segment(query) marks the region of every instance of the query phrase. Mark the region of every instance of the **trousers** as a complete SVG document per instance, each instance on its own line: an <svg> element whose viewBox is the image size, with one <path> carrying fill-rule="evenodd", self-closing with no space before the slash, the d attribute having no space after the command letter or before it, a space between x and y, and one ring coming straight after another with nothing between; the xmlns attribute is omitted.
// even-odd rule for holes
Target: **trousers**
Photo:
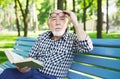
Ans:
<svg viewBox="0 0 120 79"><path fill-rule="evenodd" d="M15 68L8 68L4 70L3 73L0 74L0 79L58 79L54 76L50 76L52 75L45 74L36 69L32 69L29 71L24 73L20 72Z"/></svg>

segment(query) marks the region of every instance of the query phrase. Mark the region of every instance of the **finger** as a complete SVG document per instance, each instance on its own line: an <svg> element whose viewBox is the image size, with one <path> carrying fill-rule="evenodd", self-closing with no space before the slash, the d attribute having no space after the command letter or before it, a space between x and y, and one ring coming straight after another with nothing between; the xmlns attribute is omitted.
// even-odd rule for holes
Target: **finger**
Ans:
<svg viewBox="0 0 120 79"><path fill-rule="evenodd" d="M25 66L27 67L21 67L23 68L17 67L17 69L21 72L26 72L30 70L32 68Z"/></svg>
<svg viewBox="0 0 120 79"><path fill-rule="evenodd" d="M64 12L63 10L64 14L68 15L69 17L70 15L70 11L64 10Z"/></svg>

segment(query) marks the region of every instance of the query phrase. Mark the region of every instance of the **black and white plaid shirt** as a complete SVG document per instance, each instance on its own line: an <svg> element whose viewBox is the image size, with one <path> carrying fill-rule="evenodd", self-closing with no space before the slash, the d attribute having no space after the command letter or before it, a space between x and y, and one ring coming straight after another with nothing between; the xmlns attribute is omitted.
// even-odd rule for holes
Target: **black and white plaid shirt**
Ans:
<svg viewBox="0 0 120 79"><path fill-rule="evenodd" d="M91 50L92 50L93 47L92 44L91 40L87 35L86 40L80 41L78 40L76 35L74 34L73 34L66 32L64 36L61 39L57 40L53 40L52 37L52 32L49 31L45 33L40 35L39 36L35 44L32 48L32 49L29 54L29 56L34 58L36 59L44 62L44 66L46 66L42 69L38 69L42 72L47 74L56 76L57 78L58 79L62 79L66 77L69 67L70 68L73 58L73 53L80 52L87 52Z"/></svg>

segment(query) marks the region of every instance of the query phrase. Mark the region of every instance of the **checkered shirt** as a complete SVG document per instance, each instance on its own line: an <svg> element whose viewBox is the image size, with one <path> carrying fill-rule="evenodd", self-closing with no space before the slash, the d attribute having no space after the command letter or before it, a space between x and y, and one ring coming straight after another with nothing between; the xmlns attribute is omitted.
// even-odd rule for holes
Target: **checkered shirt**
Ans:
<svg viewBox="0 0 120 79"><path fill-rule="evenodd" d="M39 71L44 73L46 74L53 75L57 77L57 79L64 79L66 77L68 70L70 67L74 56L73 54L77 52L87 52L91 50L92 50L93 47L92 44L91 40L87 35L86 40L80 41L78 40L76 35L74 34L72 34L68 32L66 32L62 38L58 40L53 40L52 37L52 32L48 31L49 32L46 32L40 35L39 36L35 44L32 48L33 49L29 52L29 56L34 58L38 60L43 62L44 64L44 68L40 69L39 70Z"/></svg>

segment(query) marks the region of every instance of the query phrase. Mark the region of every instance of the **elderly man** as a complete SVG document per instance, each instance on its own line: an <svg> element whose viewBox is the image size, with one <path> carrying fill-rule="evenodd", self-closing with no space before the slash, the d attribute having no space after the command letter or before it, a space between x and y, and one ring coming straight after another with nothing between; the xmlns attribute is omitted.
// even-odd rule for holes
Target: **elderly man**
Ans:
<svg viewBox="0 0 120 79"><path fill-rule="evenodd" d="M48 26L50 30L50 31L44 33L40 35L39 36L35 44L32 48L33 49L29 52L29 56L32 57L37 60L42 61L43 61L44 65L44 68L40 69L32 69L26 66L27 67L19 68L20 67L15 68L11 68L4 70L4 72L0 75L0 79L64 79L66 76L69 68L70 68L74 55L74 53L79 52L88 52L93 49L93 46L90 38L89 37L82 29L79 25L77 19L76 15L72 12L68 11L56 10L49 15L48 24ZM70 21L73 25L75 29L76 33L77 34L72 34L68 32L68 21Z"/></svg>

